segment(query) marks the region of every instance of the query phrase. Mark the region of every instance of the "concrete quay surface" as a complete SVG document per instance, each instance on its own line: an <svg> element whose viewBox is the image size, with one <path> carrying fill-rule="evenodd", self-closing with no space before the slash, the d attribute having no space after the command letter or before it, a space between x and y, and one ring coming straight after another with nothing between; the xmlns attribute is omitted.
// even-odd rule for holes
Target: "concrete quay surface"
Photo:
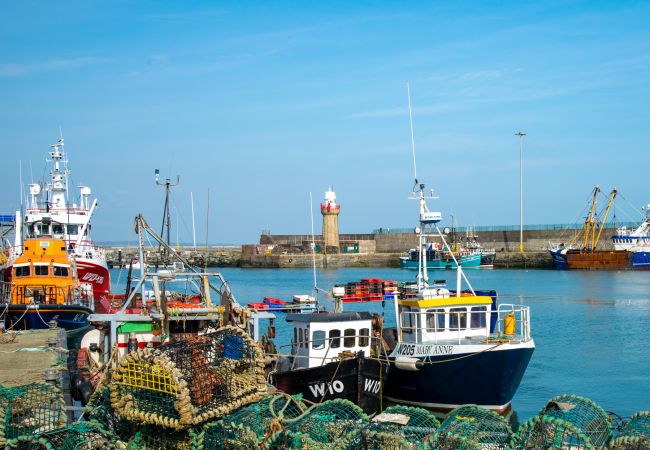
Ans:
<svg viewBox="0 0 650 450"><path fill-rule="evenodd" d="M33 383L44 382L44 372L50 368L60 372L65 363L67 356L66 334L64 329L54 329L19 331L15 332L9 331L0 335L0 386L11 387ZM47 341L51 339L52 343L57 342L54 346L50 347Z"/></svg>

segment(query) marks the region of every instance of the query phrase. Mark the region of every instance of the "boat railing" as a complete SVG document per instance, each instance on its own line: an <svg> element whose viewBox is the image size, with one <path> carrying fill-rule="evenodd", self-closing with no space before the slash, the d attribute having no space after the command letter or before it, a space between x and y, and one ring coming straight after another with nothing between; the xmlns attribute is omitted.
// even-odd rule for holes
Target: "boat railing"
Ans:
<svg viewBox="0 0 650 450"><path fill-rule="evenodd" d="M497 325L496 332L498 336L506 336L515 338L523 341L527 341L531 339L530 324L530 307L516 304L499 304L497 311Z"/></svg>
<svg viewBox="0 0 650 450"><path fill-rule="evenodd" d="M484 310L479 312L467 311L430 311L402 311L400 315L399 334L400 342L425 343L444 341L449 342L452 338L460 344L462 340L471 337L489 337L489 329L487 323L487 314ZM422 315L424 315L426 324L423 328L421 325ZM449 319L449 326L447 326L447 315ZM476 323L472 317L477 316ZM442 316L442 323L442 327L439 320Z"/></svg>
<svg viewBox="0 0 650 450"><path fill-rule="evenodd" d="M14 285L11 289L11 304L42 304L46 305L63 304L69 305L75 303L74 288L51 285Z"/></svg>

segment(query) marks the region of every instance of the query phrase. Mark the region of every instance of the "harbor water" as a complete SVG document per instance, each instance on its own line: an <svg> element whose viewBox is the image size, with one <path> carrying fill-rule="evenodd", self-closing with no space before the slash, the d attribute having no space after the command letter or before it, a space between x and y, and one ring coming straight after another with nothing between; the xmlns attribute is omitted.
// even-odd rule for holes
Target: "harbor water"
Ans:
<svg viewBox="0 0 650 450"><path fill-rule="evenodd" d="M647 343L650 320L650 272L614 271L583 272L578 271L529 270L474 270L466 272L474 289L496 289L502 303L525 303L531 307L532 332L537 347L513 403L517 421L522 422L536 414L549 398L559 394L570 393L590 398L607 410L625 416L650 408L650 348ZM230 285L239 303L260 302L265 295L290 301L293 294L310 294L313 287L313 271L309 269L247 269L225 268L220 270ZM345 268L329 270L317 270L318 287L330 291L333 285L370 277L401 281L414 281L416 272L403 269L373 269ZM385 326L391 326L395 323L393 303L344 303L345 311L366 310L385 314ZM280 312L276 321L277 344L287 344L290 339L290 331ZM450 288L455 286L456 271L436 271L430 273L430 279L446 279ZM123 289L127 271L111 270L114 288ZM320 301L331 311L331 300L321 294Z"/></svg>

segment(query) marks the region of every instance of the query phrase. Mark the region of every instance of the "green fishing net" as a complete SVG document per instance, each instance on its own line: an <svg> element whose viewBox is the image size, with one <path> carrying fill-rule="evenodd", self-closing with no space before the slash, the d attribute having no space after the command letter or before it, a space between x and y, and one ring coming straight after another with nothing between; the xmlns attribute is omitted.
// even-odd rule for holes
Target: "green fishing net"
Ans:
<svg viewBox="0 0 650 450"><path fill-rule="evenodd" d="M538 415L530 419L522 425L517 435L515 449L550 448L578 448L585 449L606 447L613 435L608 414L591 400L583 397L572 395L561 395L551 399Z"/></svg>
<svg viewBox="0 0 650 450"><path fill-rule="evenodd" d="M277 394L266 398L255 404L244 407L225 416L219 421L206 424L198 437L197 445L203 450L213 450L225 448L234 449L246 449L262 444L275 432L281 429L290 421L294 420L300 416L307 410L307 406L302 402L298 396L294 397L284 394Z"/></svg>
<svg viewBox="0 0 650 450"><path fill-rule="evenodd" d="M339 441L353 431L359 426L367 424L368 417L358 406L347 400L341 399L335 399L312 406L302 415L287 424L286 428L276 433L267 440L264 448L273 449L329 449L340 448L341 444Z"/></svg>
<svg viewBox="0 0 650 450"><path fill-rule="evenodd" d="M350 450L409 449L421 448L425 440L435 433L440 424L433 414L423 409L405 406L391 406L365 426L359 427L351 432L343 441L346 448Z"/></svg>
<svg viewBox="0 0 650 450"><path fill-rule="evenodd" d="M105 430L114 435L119 439L126 442L132 436L134 429L134 423L126 420L119 415L112 407L110 401L110 393L107 387L103 386L98 388L92 395L84 411L84 417L88 420L94 421L102 426Z"/></svg>
<svg viewBox="0 0 650 450"><path fill-rule="evenodd" d="M128 442L126 446L126 450L192 450L195 448L196 432L193 428L182 430L176 430L150 425L141 426Z"/></svg>
<svg viewBox="0 0 650 450"><path fill-rule="evenodd" d="M634 414L628 419L616 438L611 442L611 448L617 450L650 450L650 412L645 411Z"/></svg>
<svg viewBox="0 0 650 450"><path fill-rule="evenodd" d="M101 425L94 422L77 422L67 427L45 433L39 434L25 435L9 440L6 446L6 450L81 450L116 449L116 438L104 430Z"/></svg>
<svg viewBox="0 0 650 450"><path fill-rule="evenodd" d="M452 411L439 427L437 432L425 442L424 448L434 448L438 450L465 449L506 449L510 444L513 434L510 426L504 418L492 411L473 405L464 405Z"/></svg>
<svg viewBox="0 0 650 450"><path fill-rule="evenodd" d="M2 423L0 427L0 445L4 445L8 440L23 435L29 435L51 431L66 426L66 420L64 400L59 389L51 384L36 383L17 387L6 388L0 387L0 414L2 414Z"/></svg>

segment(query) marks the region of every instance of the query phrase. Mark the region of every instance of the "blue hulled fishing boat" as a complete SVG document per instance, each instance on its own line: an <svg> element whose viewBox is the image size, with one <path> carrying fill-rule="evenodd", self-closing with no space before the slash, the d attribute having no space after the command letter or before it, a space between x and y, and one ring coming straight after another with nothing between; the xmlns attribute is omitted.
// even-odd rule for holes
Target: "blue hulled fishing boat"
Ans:
<svg viewBox="0 0 650 450"><path fill-rule="evenodd" d="M418 265L417 283L412 287L412 292L395 302L396 327L383 330L383 337L392 348L389 358L391 365L385 393L386 398L392 401L447 412L460 405L470 403L501 412L507 411L528 365L535 347L530 331L530 312L527 306L498 303L496 291L474 291L462 270L463 264L458 268L456 290L450 290L438 283L429 284L427 265L421 260ZM441 218L440 213L428 211L423 184L419 184L420 217L419 240L420 248L425 247L426 228L437 231L444 245L448 246L437 225ZM462 288L463 278L467 288Z"/></svg>

